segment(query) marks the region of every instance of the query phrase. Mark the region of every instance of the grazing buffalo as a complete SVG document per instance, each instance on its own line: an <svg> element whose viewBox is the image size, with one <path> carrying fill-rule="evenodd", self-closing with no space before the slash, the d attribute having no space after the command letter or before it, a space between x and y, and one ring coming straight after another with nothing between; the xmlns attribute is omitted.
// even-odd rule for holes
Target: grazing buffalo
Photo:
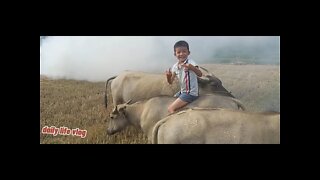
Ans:
<svg viewBox="0 0 320 180"><path fill-rule="evenodd" d="M108 79L105 85L105 105L107 108L107 87L109 82L111 81L111 92L114 106L127 102L128 100L132 100L132 102L136 102L142 100L163 95L172 96L180 90L178 80L174 81L171 85L167 83L165 75L161 74L155 74L142 72L130 71L126 71L116 76L112 77ZM198 79L199 87L199 95L210 94L218 94L235 98L234 96L223 87L221 82L218 78L211 74L210 74Z"/></svg>
<svg viewBox="0 0 320 180"><path fill-rule="evenodd" d="M115 107L110 115L110 120L108 126L107 133L110 135L120 131L130 124L141 129L147 135L150 142L151 142L152 132L153 126L161 119L168 115L167 107L177 98L165 96L160 97L156 97L146 100L136 102L132 104L124 103L125 104L120 104ZM245 110L245 108L241 102L237 99L225 96L216 95L212 94L213 95L203 95L193 102L187 105L185 108L189 108L198 107L207 108L214 107L218 108L239 109Z"/></svg>
<svg viewBox="0 0 320 180"><path fill-rule="evenodd" d="M155 144L280 144L280 113L256 113L244 111L239 111L223 109L201 109L189 109L169 116L157 122L153 130L153 136L152 143Z"/></svg>

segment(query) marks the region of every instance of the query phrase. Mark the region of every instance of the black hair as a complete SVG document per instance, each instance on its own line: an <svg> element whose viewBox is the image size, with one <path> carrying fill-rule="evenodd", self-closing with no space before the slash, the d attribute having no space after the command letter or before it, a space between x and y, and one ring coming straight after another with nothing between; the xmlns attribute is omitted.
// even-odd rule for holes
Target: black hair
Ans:
<svg viewBox="0 0 320 180"><path fill-rule="evenodd" d="M186 47L188 50L189 52L189 44L185 41L181 40L181 41L176 42L174 46L174 52L176 48L179 47Z"/></svg>

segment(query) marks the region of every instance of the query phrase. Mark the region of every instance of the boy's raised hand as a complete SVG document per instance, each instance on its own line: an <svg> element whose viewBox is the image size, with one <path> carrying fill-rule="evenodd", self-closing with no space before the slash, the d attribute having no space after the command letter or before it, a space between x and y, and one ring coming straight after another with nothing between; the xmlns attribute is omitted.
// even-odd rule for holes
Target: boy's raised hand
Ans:
<svg viewBox="0 0 320 180"><path fill-rule="evenodd" d="M170 85L171 84L171 80L172 74L170 67L169 70L166 70L166 75L167 81Z"/></svg>
<svg viewBox="0 0 320 180"><path fill-rule="evenodd" d="M172 75L171 69L169 67L169 70L166 70L166 76L169 77L167 76L171 77Z"/></svg>

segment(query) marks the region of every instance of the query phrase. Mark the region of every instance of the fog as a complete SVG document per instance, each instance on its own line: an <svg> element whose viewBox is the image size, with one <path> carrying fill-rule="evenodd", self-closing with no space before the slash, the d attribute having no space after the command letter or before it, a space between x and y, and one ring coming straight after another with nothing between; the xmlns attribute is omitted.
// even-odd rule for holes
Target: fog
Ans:
<svg viewBox="0 0 320 180"><path fill-rule="evenodd" d="M95 81L104 81L110 77L116 75L125 70L132 70L158 73L162 73L178 61L173 54L173 49L174 43L180 40L186 40L189 44L191 55L188 57L194 60L199 64L218 63L231 63L238 61L255 64L280 64L280 36L48 36L44 38L40 36L40 74L53 78L60 78Z"/></svg>

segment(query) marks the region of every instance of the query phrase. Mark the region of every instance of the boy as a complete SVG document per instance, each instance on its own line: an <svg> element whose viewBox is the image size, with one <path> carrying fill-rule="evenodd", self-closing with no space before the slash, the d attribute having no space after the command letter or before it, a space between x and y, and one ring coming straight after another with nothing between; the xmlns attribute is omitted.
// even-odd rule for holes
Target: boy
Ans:
<svg viewBox="0 0 320 180"><path fill-rule="evenodd" d="M189 54L190 56L189 46L186 41L177 41L174 46L174 55L178 58L178 62L173 65L172 70L166 70L166 75L168 83L171 85L177 75L180 85L181 90L176 95L177 99L168 107L168 112L171 114L176 110L192 102L197 99L199 95L198 86L197 76L201 77L202 73L196 63L192 59L188 59Z"/></svg>

